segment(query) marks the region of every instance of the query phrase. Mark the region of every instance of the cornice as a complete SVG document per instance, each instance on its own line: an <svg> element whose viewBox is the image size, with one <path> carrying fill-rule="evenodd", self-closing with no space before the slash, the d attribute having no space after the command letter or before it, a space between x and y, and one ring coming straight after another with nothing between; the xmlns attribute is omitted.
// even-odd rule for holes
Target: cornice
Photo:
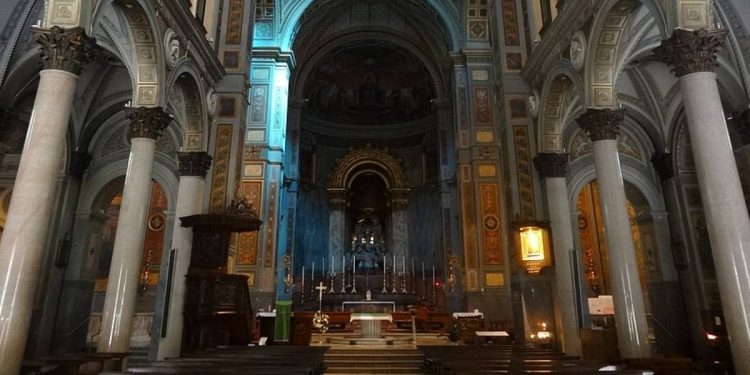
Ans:
<svg viewBox="0 0 750 375"><path fill-rule="evenodd" d="M528 58L527 62L521 71L521 75L533 88L540 88L543 79L546 75L548 69L555 66L547 63L551 58L559 62L560 55L558 52L560 48L568 45L574 33L582 28L585 23L598 9L601 5L601 1L567 1L565 5L553 22L548 27L539 44Z"/></svg>
<svg viewBox="0 0 750 375"><path fill-rule="evenodd" d="M198 21L182 1L177 1L157 0L156 7L164 22L176 32L188 51L192 53L192 56L204 70L203 72L209 86L214 86L227 74L214 49L205 37L206 31L202 24Z"/></svg>

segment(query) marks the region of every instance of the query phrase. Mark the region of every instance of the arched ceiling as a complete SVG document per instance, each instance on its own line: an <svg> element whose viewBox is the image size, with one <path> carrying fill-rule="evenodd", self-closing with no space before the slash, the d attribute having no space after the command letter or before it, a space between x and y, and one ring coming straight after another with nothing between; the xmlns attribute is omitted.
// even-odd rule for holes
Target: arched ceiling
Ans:
<svg viewBox="0 0 750 375"><path fill-rule="evenodd" d="M431 100L444 96L449 83L451 61L449 52L451 39L434 8L424 1L360 0L327 0L313 3L301 17L293 46L299 68L295 71L292 83L295 97L308 100L303 115L307 120L364 126L388 125L426 120L435 113Z"/></svg>
<svg viewBox="0 0 750 375"><path fill-rule="evenodd" d="M372 40L362 40L355 43L339 47L318 61L308 76L303 92L307 101L307 115L328 121L349 124L376 125L391 124L422 119L433 113L431 101L435 96L434 83L427 69L419 59L407 50L384 41Z"/></svg>

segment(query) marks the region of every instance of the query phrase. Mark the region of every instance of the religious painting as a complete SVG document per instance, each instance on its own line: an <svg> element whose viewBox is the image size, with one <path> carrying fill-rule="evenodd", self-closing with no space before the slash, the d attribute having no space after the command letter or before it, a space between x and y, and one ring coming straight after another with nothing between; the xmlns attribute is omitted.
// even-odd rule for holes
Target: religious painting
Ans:
<svg viewBox="0 0 750 375"><path fill-rule="evenodd" d="M239 51L233 50L225 50L223 53L223 64L226 69L230 70L234 70L239 69L240 65L240 58Z"/></svg>
<svg viewBox="0 0 750 375"><path fill-rule="evenodd" d="M435 98L434 81L422 61L411 52L398 46L378 43L368 44L336 51L324 58L313 68L304 90L307 103L308 114L329 121L341 123L371 125L400 123L424 118L435 112L431 100Z"/></svg>
<svg viewBox="0 0 750 375"><path fill-rule="evenodd" d="M492 124L492 116L491 111L492 111L490 95L490 91L488 87L475 87L473 91L474 95L474 108L476 123L479 124Z"/></svg>
<svg viewBox="0 0 750 375"><path fill-rule="evenodd" d="M518 98L516 99L510 99L509 102L511 118L515 119L526 118L528 117L528 113L526 105L526 100Z"/></svg>
<svg viewBox="0 0 750 375"><path fill-rule="evenodd" d="M221 117L230 117L230 118L235 116L235 112L236 100L234 97L221 97L219 100L218 116Z"/></svg>

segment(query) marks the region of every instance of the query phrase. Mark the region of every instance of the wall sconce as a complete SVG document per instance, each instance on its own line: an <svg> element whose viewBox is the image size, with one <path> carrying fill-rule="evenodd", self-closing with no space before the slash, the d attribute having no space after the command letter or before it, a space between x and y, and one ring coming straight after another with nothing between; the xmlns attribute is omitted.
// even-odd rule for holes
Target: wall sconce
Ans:
<svg viewBox="0 0 750 375"><path fill-rule="evenodd" d="M530 274L539 274L542 268L552 266L552 261L549 240L549 231L547 223L536 221L514 223L515 231L516 259L519 266L525 269Z"/></svg>
<svg viewBox="0 0 750 375"><path fill-rule="evenodd" d="M289 290L293 282L292 274L291 269L292 262L291 255L285 255L282 260L282 263L284 268L285 278L284 276L285 293L289 293Z"/></svg>

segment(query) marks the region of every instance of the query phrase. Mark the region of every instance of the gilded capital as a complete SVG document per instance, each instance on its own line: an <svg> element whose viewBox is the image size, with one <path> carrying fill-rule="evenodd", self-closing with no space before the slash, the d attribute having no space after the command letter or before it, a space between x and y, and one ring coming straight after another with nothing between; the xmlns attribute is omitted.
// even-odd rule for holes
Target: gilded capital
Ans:
<svg viewBox="0 0 750 375"><path fill-rule="evenodd" d="M180 176L193 176L205 178L206 174L212 163L212 158L207 152L179 152L178 155Z"/></svg>
<svg viewBox="0 0 750 375"><path fill-rule="evenodd" d="M591 140L594 142L602 140L616 140L620 132L620 127L623 122L625 109L600 109L590 108L580 116L577 121L582 130L587 132Z"/></svg>
<svg viewBox="0 0 750 375"><path fill-rule="evenodd" d="M541 178L565 177L567 171L569 155L566 153L539 153L533 160L534 165Z"/></svg>
<svg viewBox="0 0 750 375"><path fill-rule="evenodd" d="M45 69L63 70L77 75L81 73L83 66L91 60L94 51L95 39L88 37L83 28L79 27L64 29L58 26L54 26L50 29L34 28L33 30L35 39L41 48L41 59Z"/></svg>
<svg viewBox="0 0 750 375"><path fill-rule="evenodd" d="M714 67L718 66L717 59L717 52L723 45L727 30L714 30L708 31L704 29L695 30L675 29L672 36L669 39L663 40L661 45L654 50L655 55L663 62L674 67L673 72L679 77L698 72L712 72Z"/></svg>
<svg viewBox="0 0 750 375"><path fill-rule="evenodd" d="M136 138L148 138L156 140L172 120L172 116L166 112L160 107L125 107L126 117L130 120L129 131L129 139Z"/></svg>

